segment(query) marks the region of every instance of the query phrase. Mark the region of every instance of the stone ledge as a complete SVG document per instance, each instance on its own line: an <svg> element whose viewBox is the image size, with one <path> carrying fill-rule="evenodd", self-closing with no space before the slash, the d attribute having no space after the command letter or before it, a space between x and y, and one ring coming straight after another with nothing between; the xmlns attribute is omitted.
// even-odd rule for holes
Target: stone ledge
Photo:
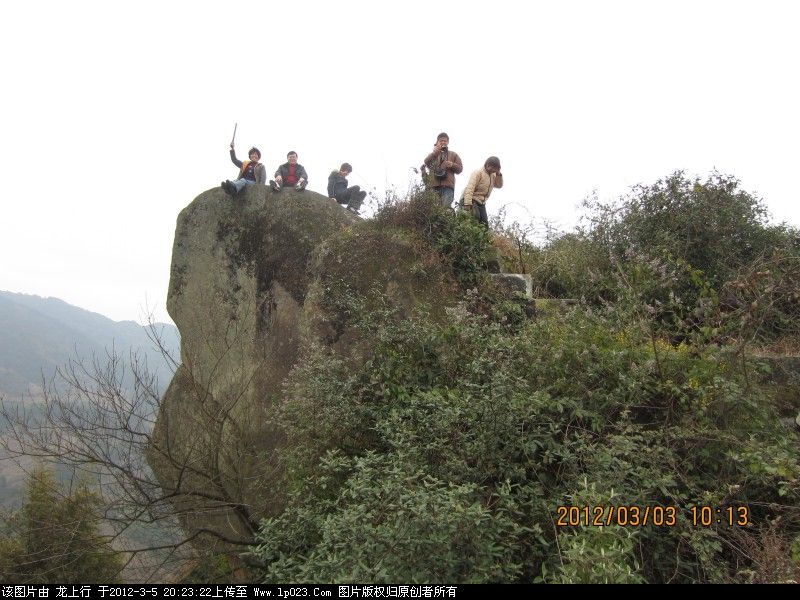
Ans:
<svg viewBox="0 0 800 600"><path fill-rule="evenodd" d="M528 299L532 299L532 275L525 274L491 273L490 275L494 281L509 292L517 292L523 294Z"/></svg>

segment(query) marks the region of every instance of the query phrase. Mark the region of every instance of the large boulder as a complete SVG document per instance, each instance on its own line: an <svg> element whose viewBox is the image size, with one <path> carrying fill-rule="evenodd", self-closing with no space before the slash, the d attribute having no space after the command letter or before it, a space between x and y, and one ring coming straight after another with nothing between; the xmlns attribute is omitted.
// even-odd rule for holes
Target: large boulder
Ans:
<svg viewBox="0 0 800 600"><path fill-rule="evenodd" d="M200 195L178 216L167 308L181 333L181 364L162 401L154 433L149 461L189 533L209 532L233 542L251 542L260 518L280 512L284 505L276 447L292 442L269 425L270 410L284 393L283 382L310 344L322 344L351 361L365 360L371 346L362 329L353 326L357 313L379 302L387 305L387 318L402 318L423 303L440 314L457 300L455 283L429 248L399 231L374 227L323 196L310 191L281 190L278 194L265 186L251 186L235 199L214 188Z"/></svg>

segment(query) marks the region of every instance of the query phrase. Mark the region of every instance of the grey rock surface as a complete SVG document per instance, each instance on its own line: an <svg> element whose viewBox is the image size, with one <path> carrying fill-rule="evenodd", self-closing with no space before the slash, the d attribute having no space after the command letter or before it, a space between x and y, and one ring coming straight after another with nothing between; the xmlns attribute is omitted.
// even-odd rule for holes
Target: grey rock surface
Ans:
<svg viewBox="0 0 800 600"><path fill-rule="evenodd" d="M446 305L456 303L456 285L431 252L397 231L375 228L318 193L286 189L276 193L266 186L251 186L235 199L214 188L198 196L177 218L167 309L181 332L181 366L164 397L157 420L149 462L189 533L209 531L234 542L250 542L261 518L279 513L285 505L284 492L279 486L281 467L276 449L291 443L269 420L283 397L286 378L311 344L323 344L347 360L361 361L369 354L370 344L352 324L354 311L373 302L388 303L395 318L404 318L415 306L424 305L443 315Z"/></svg>

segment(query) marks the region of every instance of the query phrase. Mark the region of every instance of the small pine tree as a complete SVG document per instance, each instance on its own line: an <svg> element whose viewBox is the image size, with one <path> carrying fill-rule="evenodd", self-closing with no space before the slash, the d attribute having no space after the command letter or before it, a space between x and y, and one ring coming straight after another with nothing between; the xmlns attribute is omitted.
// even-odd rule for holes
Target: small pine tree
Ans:
<svg viewBox="0 0 800 600"><path fill-rule="evenodd" d="M62 494L51 471L45 468L37 468L29 476L24 504L18 511L0 525L0 580L9 584L75 583L116 582L121 570L121 561L104 536L99 533L98 520L99 496L84 485L66 495Z"/></svg>

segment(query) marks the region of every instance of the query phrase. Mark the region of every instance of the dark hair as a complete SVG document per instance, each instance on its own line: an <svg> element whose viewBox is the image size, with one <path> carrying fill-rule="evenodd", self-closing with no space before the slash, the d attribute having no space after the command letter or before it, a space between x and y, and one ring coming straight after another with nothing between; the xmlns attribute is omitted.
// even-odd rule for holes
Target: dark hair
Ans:
<svg viewBox="0 0 800 600"><path fill-rule="evenodd" d="M259 160L261 157L261 153L256 147L252 147L248 152L248 157L249 155L255 152L258 156Z"/></svg>
<svg viewBox="0 0 800 600"><path fill-rule="evenodd" d="M487 167L494 167L499 170L500 170L501 167L499 158L495 156L490 156L485 162L484 166Z"/></svg>
<svg viewBox="0 0 800 600"><path fill-rule="evenodd" d="M287 153L287 158L292 154L298 155L297 154L297 152L293 150L292 150Z"/></svg>
<svg viewBox="0 0 800 600"><path fill-rule="evenodd" d="M437 142L440 138L444 138L448 140L449 143L449 137L447 133L443 132L442 132L437 135Z"/></svg>
<svg viewBox="0 0 800 600"><path fill-rule="evenodd" d="M341 164L340 171L351 173L353 169L352 170L352 166L348 163L346 162Z"/></svg>

